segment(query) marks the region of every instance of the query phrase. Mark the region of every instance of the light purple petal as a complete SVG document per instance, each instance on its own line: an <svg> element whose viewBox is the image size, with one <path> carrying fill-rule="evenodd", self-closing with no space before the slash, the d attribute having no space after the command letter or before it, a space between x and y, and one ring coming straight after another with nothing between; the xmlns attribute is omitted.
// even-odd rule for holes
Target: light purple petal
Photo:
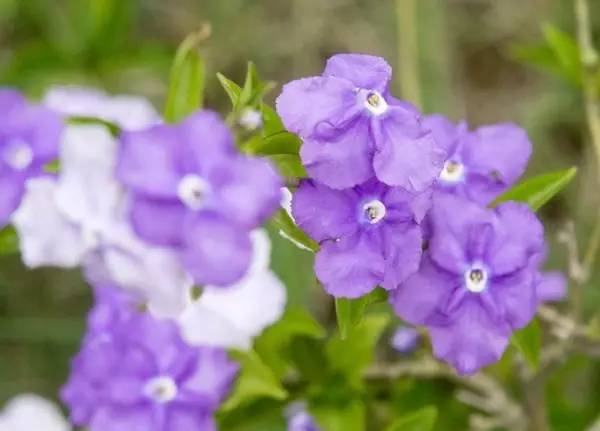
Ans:
<svg viewBox="0 0 600 431"><path fill-rule="evenodd" d="M221 286L227 286L241 279L248 269L251 263L252 247L248 232L222 219L211 214L200 214L186 221L185 226L185 244L182 254L184 265L196 282L201 285L210 284Z"/></svg>
<svg viewBox="0 0 600 431"><path fill-rule="evenodd" d="M488 316L485 310L474 299L464 303L461 307L460 314L454 318L454 322L446 326L435 326L430 328L430 333L434 356L449 363L462 375L471 375L481 368L499 360L507 346L511 331L507 323L493 322Z"/></svg>
<svg viewBox="0 0 600 431"><path fill-rule="evenodd" d="M186 210L178 201L155 199L138 195L133 195L131 201L131 221L136 234L145 241L156 245L168 247L176 247L182 245L184 232L183 234L182 228L186 215Z"/></svg>
<svg viewBox="0 0 600 431"><path fill-rule="evenodd" d="M351 81L354 86L363 89L379 91L381 94L385 91L391 78L392 70L389 64L383 58L369 55L359 54L338 54L329 58L324 71L323 76L345 79Z"/></svg>
<svg viewBox="0 0 600 431"><path fill-rule="evenodd" d="M379 180L391 186L400 186L412 192L420 192L431 186L442 170L446 155L444 151L437 146L430 133L426 133L423 129L422 133L416 133L417 125L405 123L403 116L389 115L380 124L381 129L376 134L377 149L373 161L375 172Z"/></svg>
<svg viewBox="0 0 600 431"><path fill-rule="evenodd" d="M439 308L442 308L447 302L454 289L462 283L462 278L453 275L439 268L433 263L428 255L424 255L419 271L411 276L394 292L390 295L390 301L396 313L404 320L412 324L419 325L427 324Z"/></svg>
<svg viewBox="0 0 600 431"><path fill-rule="evenodd" d="M459 145L461 133L467 127L464 124L456 125L444 116L437 114L424 116L422 122L424 128L430 130L437 145L443 149L446 153L448 158L452 158Z"/></svg>
<svg viewBox="0 0 600 431"><path fill-rule="evenodd" d="M362 183L370 179L374 174L372 163L372 153L371 138L369 134L368 122L363 119L354 123L354 125L339 133L336 137L328 139L312 138L306 138L300 150L302 161L310 177L336 189L348 188Z"/></svg>
<svg viewBox="0 0 600 431"><path fill-rule="evenodd" d="M373 249L366 239L355 236L344 238L337 242L331 241L324 243L316 257L315 266L315 273L327 292L336 297L357 298L373 290L383 279L385 265L382 253Z"/></svg>
<svg viewBox="0 0 600 431"><path fill-rule="evenodd" d="M540 303L550 301L559 301L565 298L567 291L567 280L563 273L556 271L552 271L543 273L538 276L538 283L536 287L538 300Z"/></svg>
<svg viewBox="0 0 600 431"><path fill-rule="evenodd" d="M18 207L24 192L23 178L18 174L8 171L9 172L0 173L0 190L2 191L0 197L0 228L6 225L9 221L12 214Z"/></svg>
<svg viewBox="0 0 600 431"><path fill-rule="evenodd" d="M422 239L421 230L417 225L413 225L404 230L391 228L386 229L386 234L388 238L385 253L385 274L382 286L388 290L392 290L396 288L410 276L418 270L422 254Z"/></svg>
<svg viewBox="0 0 600 431"><path fill-rule="evenodd" d="M524 269L510 276L493 279L489 290L491 294L495 299L495 303L499 305L504 314L503 320L509 323L512 329L518 329L524 327L530 322L534 315L538 304L538 298L536 294L536 285L537 281L535 272L528 269Z"/></svg>
<svg viewBox="0 0 600 431"><path fill-rule="evenodd" d="M314 181L303 181L293 196L292 205L293 216L297 224L315 240L319 242L328 239L336 239L353 233L358 227L356 209L358 198L353 190L346 190L340 191L331 189Z"/></svg>
<svg viewBox="0 0 600 431"><path fill-rule="evenodd" d="M277 99L276 103L277 111L286 127L289 131L299 134L302 138L317 137L329 137L345 128L350 120L359 114L361 108L357 103L357 97L354 91L354 86L347 80L333 78L313 77L292 81L284 86L281 94Z"/></svg>

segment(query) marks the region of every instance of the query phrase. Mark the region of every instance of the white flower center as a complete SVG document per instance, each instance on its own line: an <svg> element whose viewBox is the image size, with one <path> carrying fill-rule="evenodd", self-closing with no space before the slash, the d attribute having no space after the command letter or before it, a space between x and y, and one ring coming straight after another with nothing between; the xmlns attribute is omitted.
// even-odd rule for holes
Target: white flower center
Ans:
<svg viewBox="0 0 600 431"><path fill-rule="evenodd" d="M369 91L367 95L365 100L364 105L372 114L376 115L380 115L386 112L388 108L388 105L386 101L380 93L376 91Z"/></svg>
<svg viewBox="0 0 600 431"><path fill-rule="evenodd" d="M158 403L167 403L175 399L178 393L178 389L177 385L173 379L167 376L161 376L152 379L147 382L144 388L144 394L155 402Z"/></svg>
<svg viewBox="0 0 600 431"><path fill-rule="evenodd" d="M20 139L16 139L9 142L7 150L4 158L6 162L12 167L17 170L23 170L30 166L34 156L33 151L28 143Z"/></svg>
<svg viewBox="0 0 600 431"><path fill-rule="evenodd" d="M465 273L465 285L467 289L471 292L475 293L479 293L483 291L487 286L488 276L487 271L480 267L473 267Z"/></svg>
<svg viewBox="0 0 600 431"><path fill-rule="evenodd" d="M189 208L193 210L198 210L202 208L205 202L206 195L210 190L210 184L198 175L192 174L187 174L179 182L177 191L179 199Z"/></svg>
<svg viewBox="0 0 600 431"><path fill-rule="evenodd" d="M456 183L462 181L464 177L464 165L455 161L449 160L444 163L443 169L440 175L440 179L445 182L452 183Z"/></svg>
<svg viewBox="0 0 600 431"><path fill-rule="evenodd" d="M376 224L384 218L386 213L386 208L384 204L380 201L375 199L375 200L370 201L363 205L363 209L364 215L367 221L372 224Z"/></svg>

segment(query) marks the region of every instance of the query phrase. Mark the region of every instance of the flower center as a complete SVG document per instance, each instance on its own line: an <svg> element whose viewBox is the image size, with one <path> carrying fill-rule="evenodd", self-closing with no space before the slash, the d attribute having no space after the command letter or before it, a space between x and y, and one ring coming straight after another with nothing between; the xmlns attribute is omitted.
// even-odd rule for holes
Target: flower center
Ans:
<svg viewBox="0 0 600 431"><path fill-rule="evenodd" d="M382 220L385 216L386 212L386 207L381 201L377 200L372 200L363 205L363 209L364 215L367 221L371 224L375 224Z"/></svg>
<svg viewBox="0 0 600 431"><path fill-rule="evenodd" d="M381 94L376 91L369 91L366 97L365 102L365 107L372 113L376 115L380 115L387 111L388 107L387 103Z"/></svg>
<svg viewBox="0 0 600 431"><path fill-rule="evenodd" d="M210 185L204 179L197 175L193 174L187 174L179 182L177 191L179 199L189 208L193 210L198 210L202 208L205 202L206 196L210 190Z"/></svg>
<svg viewBox="0 0 600 431"><path fill-rule="evenodd" d="M22 170L26 169L30 165L33 160L34 155L32 150L29 144L24 141L20 139L16 139L9 142L7 151L4 158L6 162L13 168L17 170Z"/></svg>
<svg viewBox="0 0 600 431"><path fill-rule="evenodd" d="M483 291L487 287L488 273L483 269L478 267L474 267L465 273L465 284L468 291L475 293L479 293Z"/></svg>
<svg viewBox="0 0 600 431"><path fill-rule="evenodd" d="M171 377L165 376L161 376L152 379L147 382L144 388L144 394L155 402L158 403L167 403L175 399L178 393L178 388L176 383Z"/></svg>
<svg viewBox="0 0 600 431"><path fill-rule="evenodd" d="M440 175L440 179L445 182L454 183L461 181L464 177L464 165L455 161L449 160L445 162L445 163L442 171Z"/></svg>

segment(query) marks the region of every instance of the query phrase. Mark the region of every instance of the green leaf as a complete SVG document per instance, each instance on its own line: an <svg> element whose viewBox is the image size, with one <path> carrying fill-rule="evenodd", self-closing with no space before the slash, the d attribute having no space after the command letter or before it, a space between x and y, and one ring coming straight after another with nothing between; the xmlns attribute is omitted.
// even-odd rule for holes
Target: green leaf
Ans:
<svg viewBox="0 0 600 431"><path fill-rule="evenodd" d="M341 338L341 334L334 337L330 340L327 346L327 356L331 365L332 370L345 376L346 379L351 385L358 386L362 385L362 377L364 369L372 362L376 345L389 320L389 315L381 313L366 315L359 324L348 330L345 338Z"/></svg>
<svg viewBox="0 0 600 431"><path fill-rule="evenodd" d="M265 330L261 336L255 340L255 348L257 352L263 360L273 371L277 376L283 376L289 368L290 364L289 352L289 348L294 339L301 338L321 339L325 337L325 330L308 312L303 309L298 307L289 309L279 321Z"/></svg>
<svg viewBox="0 0 600 431"><path fill-rule="evenodd" d="M346 338L348 334L355 326L359 324L368 305L387 297L386 293L383 289L379 288L360 298L354 299L340 298L336 298L335 305L338 327L342 339Z"/></svg>
<svg viewBox="0 0 600 431"><path fill-rule="evenodd" d="M333 405L323 404L315 405L310 408L310 412L314 417L320 428L324 431L364 431L366 428L366 413L364 404L359 400L355 400L347 404L341 405Z"/></svg>
<svg viewBox="0 0 600 431"><path fill-rule="evenodd" d="M17 253L19 250L19 241L18 236L16 232L12 226L7 226L0 230L0 255L4 255Z"/></svg>
<svg viewBox="0 0 600 431"><path fill-rule="evenodd" d="M270 156L275 155L290 155L298 157L299 150L301 145L301 140L296 135L286 131L280 131L273 134L262 137L257 137L244 146L244 152L257 155L266 155Z"/></svg>
<svg viewBox="0 0 600 431"><path fill-rule="evenodd" d="M431 431L435 424L438 412L436 407L432 406L428 406L418 410L407 414L395 420L385 431Z"/></svg>
<svg viewBox="0 0 600 431"><path fill-rule="evenodd" d="M553 52L565 76L574 83L581 83L582 74L579 50L577 43L571 35L550 24L543 24L542 29L546 42Z"/></svg>
<svg viewBox="0 0 600 431"><path fill-rule="evenodd" d="M217 73L217 77L222 86L229 98L234 108L238 105L242 89L237 84L220 73Z"/></svg>
<svg viewBox="0 0 600 431"><path fill-rule="evenodd" d="M299 179L308 177L306 172L299 156L292 154L278 154L269 157L270 160L275 164L281 175L287 178L295 178Z"/></svg>
<svg viewBox="0 0 600 431"><path fill-rule="evenodd" d="M266 365L255 351L242 352L240 351L235 351L231 353L234 360L238 361L241 366L240 372L234 389L231 395L222 406L221 411L229 411L248 403L263 398L268 398L278 400L282 400L286 398L288 394L279 381L271 369Z"/></svg>
<svg viewBox="0 0 600 431"><path fill-rule="evenodd" d="M107 128L113 137L117 137L120 135L121 131L120 127L116 124L106 120L94 117L84 116L73 116L68 118L68 123L74 125L99 125Z"/></svg>
<svg viewBox="0 0 600 431"><path fill-rule="evenodd" d="M319 245L313 240L297 226L285 210L281 209L275 215L272 219L272 223L278 231L280 235L289 240L300 248L305 249L309 251L316 252L319 250Z"/></svg>
<svg viewBox="0 0 600 431"><path fill-rule="evenodd" d="M493 202L491 206L495 206L502 202L511 201L526 202L532 210L536 211L540 208L570 183L577 173L577 168L573 167L568 169L538 176L524 181L518 184L504 193Z"/></svg>
<svg viewBox="0 0 600 431"><path fill-rule="evenodd" d="M166 121L173 123L178 121L202 107L205 81L205 64L198 50L199 45L205 37L204 32L200 31L188 36L182 43L178 49L171 70L170 81L165 110L165 117Z"/></svg>
<svg viewBox="0 0 600 431"><path fill-rule="evenodd" d="M515 332L511 338L511 343L522 355L530 367L536 371L539 366L539 361L541 346L541 332L538 320L534 319L531 323L521 330Z"/></svg>

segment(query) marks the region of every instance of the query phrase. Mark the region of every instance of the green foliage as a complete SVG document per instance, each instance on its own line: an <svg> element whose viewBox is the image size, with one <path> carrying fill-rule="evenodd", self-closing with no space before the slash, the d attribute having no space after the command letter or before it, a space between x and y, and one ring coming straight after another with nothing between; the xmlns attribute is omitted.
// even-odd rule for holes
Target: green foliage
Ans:
<svg viewBox="0 0 600 431"><path fill-rule="evenodd" d="M524 45L513 47L513 56L518 60L528 63L551 73L574 85L580 86L582 81L582 71L578 47L576 42L570 34L561 30L550 24L543 24L542 29L545 43L536 45Z"/></svg>
<svg viewBox="0 0 600 431"><path fill-rule="evenodd" d="M515 332L511 338L511 343L521 354L531 368L535 370L539 367L540 354L542 341L541 338L541 329L537 317L524 328Z"/></svg>
<svg viewBox="0 0 600 431"><path fill-rule="evenodd" d="M354 399L344 404L336 405L323 404L313 406L311 411L318 425L325 431L365 431L366 414L364 404L360 399Z"/></svg>
<svg viewBox="0 0 600 431"><path fill-rule="evenodd" d="M433 406L428 406L418 410L407 414L395 420L385 431L431 431L435 423L437 416L437 409Z"/></svg>
<svg viewBox="0 0 600 431"><path fill-rule="evenodd" d="M524 181L511 188L495 200L492 206L498 205L500 203L508 201L517 201L527 203L533 211L537 211L546 203L568 185L575 176L577 172L577 168L573 167L568 169L538 176Z"/></svg>
<svg viewBox="0 0 600 431"><path fill-rule="evenodd" d="M222 406L221 410L225 412L229 411L261 398L269 398L277 400L282 400L286 398L288 394L279 381L273 372L263 361L255 351L241 352L243 351L235 351L230 354L241 366L240 372L231 395Z"/></svg>
<svg viewBox="0 0 600 431"><path fill-rule="evenodd" d="M0 255L2 255L18 253L19 249L19 242L18 237L16 232L12 226L7 226L0 230Z"/></svg>
<svg viewBox="0 0 600 431"><path fill-rule="evenodd" d="M179 48L172 66L168 94L164 114L165 120L172 123L177 122L196 110L202 107L205 79L205 64L199 52L199 46L205 37L205 32L201 30L188 36L182 43Z"/></svg>
<svg viewBox="0 0 600 431"><path fill-rule="evenodd" d="M366 309L370 304L382 301L387 298L387 292L381 288L377 288L372 292L360 298L354 299L340 298L336 298L335 305L338 327L342 339L346 338L351 330L360 323Z"/></svg>
<svg viewBox="0 0 600 431"><path fill-rule="evenodd" d="M77 125L98 125L106 127L114 138L120 135L121 131L120 127L116 124L106 120L94 117L78 116L68 117L68 124Z"/></svg>
<svg viewBox="0 0 600 431"><path fill-rule="evenodd" d="M252 108L256 109L260 108L264 96L275 87L275 83L271 81L262 81L259 76L257 69L253 62L248 62L247 70L244 85L241 87L237 84L220 73L217 73L217 77L223 88L230 99L234 113L239 114L245 108Z"/></svg>
<svg viewBox="0 0 600 431"><path fill-rule="evenodd" d="M319 250L319 245L313 240L297 226L285 210L281 209L276 213L271 222L280 234L292 242L296 245L309 251L316 252Z"/></svg>
<svg viewBox="0 0 600 431"><path fill-rule="evenodd" d="M332 337L327 346L327 355L333 371L344 376L345 381L354 386L360 386L362 383L362 376L366 367L372 362L376 345L389 320L389 316L385 314L371 314L363 317L362 321L348 330L345 337L339 335Z"/></svg>

